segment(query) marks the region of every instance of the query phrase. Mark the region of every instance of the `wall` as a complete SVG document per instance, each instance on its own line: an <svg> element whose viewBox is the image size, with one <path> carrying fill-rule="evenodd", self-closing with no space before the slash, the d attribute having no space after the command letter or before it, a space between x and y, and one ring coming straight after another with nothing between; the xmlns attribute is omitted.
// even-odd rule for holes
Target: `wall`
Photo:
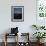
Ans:
<svg viewBox="0 0 46 46"><path fill-rule="evenodd" d="M36 0L0 0L0 34L2 34L6 32L10 32L10 30L7 30L12 27L17 27L15 26L19 27L19 32L30 32L30 36L32 36L32 32L33 32L31 28L32 23L33 24L36 24ZM11 22L11 6L24 6L24 22Z"/></svg>
<svg viewBox="0 0 46 46"><path fill-rule="evenodd" d="M10 3L11 6L24 6L24 22L11 22L11 27L14 27L18 26L19 27L19 31L22 32L33 32L30 30L30 26L33 24L36 24L36 0L21 0L23 1L19 0L20 1L16 0L11 0Z"/></svg>

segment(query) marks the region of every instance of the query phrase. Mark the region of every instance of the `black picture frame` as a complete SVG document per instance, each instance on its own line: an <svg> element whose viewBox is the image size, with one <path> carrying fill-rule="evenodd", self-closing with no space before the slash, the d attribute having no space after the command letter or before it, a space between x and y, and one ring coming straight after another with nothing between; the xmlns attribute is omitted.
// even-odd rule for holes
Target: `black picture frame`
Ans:
<svg viewBox="0 0 46 46"><path fill-rule="evenodd" d="M14 22L23 22L24 20L24 6L11 6L11 21Z"/></svg>

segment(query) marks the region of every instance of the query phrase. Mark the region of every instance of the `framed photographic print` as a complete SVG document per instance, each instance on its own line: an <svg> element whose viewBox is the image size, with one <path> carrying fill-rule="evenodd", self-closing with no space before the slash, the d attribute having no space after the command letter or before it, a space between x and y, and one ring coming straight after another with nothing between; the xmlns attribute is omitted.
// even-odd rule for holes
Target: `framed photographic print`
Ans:
<svg viewBox="0 0 46 46"><path fill-rule="evenodd" d="M24 6L11 6L11 21L14 22L23 22L24 20Z"/></svg>

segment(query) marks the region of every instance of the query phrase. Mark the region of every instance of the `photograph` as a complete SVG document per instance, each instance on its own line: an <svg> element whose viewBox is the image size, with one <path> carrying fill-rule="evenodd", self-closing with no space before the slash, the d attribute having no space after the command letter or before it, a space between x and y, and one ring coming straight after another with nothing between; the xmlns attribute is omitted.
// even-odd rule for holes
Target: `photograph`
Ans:
<svg viewBox="0 0 46 46"><path fill-rule="evenodd" d="M23 22L24 20L24 6L11 6L11 21L14 22Z"/></svg>

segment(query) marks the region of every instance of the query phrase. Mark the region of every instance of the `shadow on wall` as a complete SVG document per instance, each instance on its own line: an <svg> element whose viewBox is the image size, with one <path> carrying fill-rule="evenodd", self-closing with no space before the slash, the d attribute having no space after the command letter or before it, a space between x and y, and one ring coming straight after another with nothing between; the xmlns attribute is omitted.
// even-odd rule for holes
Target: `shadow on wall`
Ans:
<svg viewBox="0 0 46 46"><path fill-rule="evenodd" d="M11 28L8 28L7 30L6 28L2 34L9 33L11 32Z"/></svg>

